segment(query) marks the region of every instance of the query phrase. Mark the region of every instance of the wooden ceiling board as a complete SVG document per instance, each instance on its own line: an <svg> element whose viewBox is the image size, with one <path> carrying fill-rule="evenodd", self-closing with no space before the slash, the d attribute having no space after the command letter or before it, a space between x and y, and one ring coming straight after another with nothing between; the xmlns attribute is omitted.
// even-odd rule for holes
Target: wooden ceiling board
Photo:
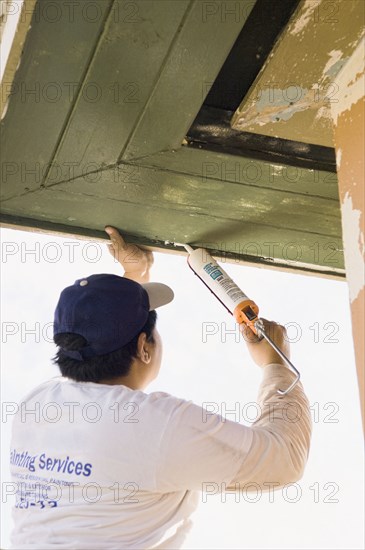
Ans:
<svg viewBox="0 0 365 550"><path fill-rule="evenodd" d="M53 25L43 17L33 18L15 79L7 113L2 121L2 191L1 220L5 225L31 227L83 236L102 237L105 224L115 225L134 242L162 249L172 248L164 240L185 241L245 262L323 275L344 276L341 224L336 175L332 169L320 170L304 165L290 166L283 160L258 159L247 149L234 155L224 148L219 152L187 146L186 134L203 103L210 84L217 76L254 5L253 0L239 0L239 16L226 15L227 2L206 3L200 0L136 0L98 0L99 17L91 23L82 12L85 3L75 3L74 21L67 20L67 12ZM63 92L69 82L76 84L72 97L64 93L52 102L49 96L28 94L25 100L19 91L23 82L31 90L43 89L53 83L53 92L59 86ZM42 0L35 7L41 10L55 2ZM92 99L98 91L102 93L96 100Z"/></svg>
<svg viewBox="0 0 365 550"><path fill-rule="evenodd" d="M141 238L146 236L154 241L174 240L199 245L218 242L227 251L269 258L272 262L291 263L294 258L308 269L320 272L329 267L338 274L343 274L343 257L339 206L334 181L326 180L328 174L317 174L303 168L298 184L287 182L283 176L283 166L256 161L249 164L241 158L240 177L236 178L237 168L229 169L235 157L205 152L185 147L174 153L162 154L133 163L125 163L69 181L49 185L43 189L3 203L3 214L38 218L58 223L97 230L108 224L116 225L123 231ZM218 165L227 167L223 180L215 170ZM320 197L315 190L319 188L314 178L325 183Z"/></svg>
<svg viewBox="0 0 365 550"><path fill-rule="evenodd" d="M70 22L70 12L65 9L61 10L59 18L51 23L50 12L45 11L48 0L36 4L31 26L28 32L20 62L14 81L10 84L12 89L6 114L1 121L1 132L0 140L2 168L1 199L8 198L29 190L40 188L44 181L68 119L72 112L75 99L80 90L86 72L103 29L104 21L112 7L112 0L97 0L94 4L98 6L100 15L94 22L82 16L82 4L75 2L74 13L75 23Z"/></svg>

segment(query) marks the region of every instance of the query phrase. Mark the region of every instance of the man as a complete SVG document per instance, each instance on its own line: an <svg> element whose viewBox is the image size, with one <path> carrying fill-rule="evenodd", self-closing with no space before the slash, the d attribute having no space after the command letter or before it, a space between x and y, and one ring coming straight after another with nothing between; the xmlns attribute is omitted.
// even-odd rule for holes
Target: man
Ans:
<svg viewBox="0 0 365 550"><path fill-rule="evenodd" d="M243 332L253 359L264 371L258 399L262 414L252 427L247 427L212 414L188 401L161 392L145 393L144 388L158 375L162 353L161 339L156 327L156 309L171 301L174 293L165 285L148 282L153 258L151 253L126 244L115 228L106 227L111 239L110 250L125 269L124 277L101 274L78 280L62 292L55 312L54 339L58 349L55 359L63 375L45 382L27 395L14 422L11 455L12 475L17 487L12 544L15 549L180 549L190 524L189 517L197 505L200 491L208 484L221 490L240 490L244 486L272 490L301 478L308 454L311 428L308 402L300 383L286 396L280 397L276 389L288 387L295 377L265 340L259 341L248 329ZM289 355L284 327L265 321L265 326L276 343ZM38 415L22 415L22 409L38 411Z"/></svg>

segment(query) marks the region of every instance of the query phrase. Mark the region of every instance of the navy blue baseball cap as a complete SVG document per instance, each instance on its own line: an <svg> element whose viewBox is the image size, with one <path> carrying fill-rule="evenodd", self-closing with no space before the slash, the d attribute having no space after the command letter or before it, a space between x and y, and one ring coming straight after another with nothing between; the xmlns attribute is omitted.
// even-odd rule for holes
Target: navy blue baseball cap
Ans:
<svg viewBox="0 0 365 550"><path fill-rule="evenodd" d="M54 335L62 333L75 333L84 337L88 344L79 350L65 350L61 348L64 354L76 360L82 360L116 351L128 343L141 331L147 320L149 312L172 301L174 294L171 288L161 283L150 283L140 284L127 278L110 274L96 274L85 278L76 280L74 284L64 289L61 294L54 314Z"/></svg>

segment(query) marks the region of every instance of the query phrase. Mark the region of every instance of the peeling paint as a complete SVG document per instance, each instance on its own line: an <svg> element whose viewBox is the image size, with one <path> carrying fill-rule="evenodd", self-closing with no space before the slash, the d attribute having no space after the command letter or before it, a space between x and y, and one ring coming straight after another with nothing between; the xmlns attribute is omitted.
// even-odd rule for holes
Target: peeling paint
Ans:
<svg viewBox="0 0 365 550"><path fill-rule="evenodd" d="M4 106L3 110L1 114L0 120L3 120L5 117L8 110L9 102L9 98L8 98Z"/></svg>
<svg viewBox="0 0 365 550"><path fill-rule="evenodd" d="M305 143L301 143L299 142L295 145L294 149L298 154L302 153L306 153L309 152L310 148L310 145ZM311 171L313 171L312 169Z"/></svg>
<svg viewBox="0 0 365 550"><path fill-rule="evenodd" d="M242 130L262 134L279 137L286 139L333 147L333 122L331 114L331 104L337 104L342 93L335 80L348 62L363 32L363 8L364 0L339 0L333 3L326 0L301 0L288 25L273 48L273 57L267 60L251 88L232 118L232 127L236 130ZM271 103L267 102L264 110L260 109L247 111L254 101L261 98L262 90L271 90ZM283 104L283 99L287 99L287 105L282 108L271 110L274 106ZM310 91L312 95L304 98L302 92ZM252 123L247 125L248 115L252 118Z"/></svg>
<svg viewBox="0 0 365 550"><path fill-rule="evenodd" d="M343 51L334 49L328 53L329 58L323 69L320 82L315 84L312 89L295 86L296 95L297 99L290 101L290 96L293 94L292 85L284 89L274 88L267 88L260 91L258 99L250 104L247 105L247 109L241 113L241 117L238 122L244 128L253 124L263 126L267 124L290 120L296 113L310 109L318 111L317 112L314 120L331 119L330 103L321 89L323 89L324 82L334 78L340 71L348 59L348 57L343 58Z"/></svg>
<svg viewBox="0 0 365 550"><path fill-rule="evenodd" d="M323 105L323 106L319 108L317 113L315 117L315 120L319 120L325 119L332 120L332 116L330 106Z"/></svg>
<svg viewBox="0 0 365 550"><path fill-rule="evenodd" d="M336 161L337 169L338 171L341 165L342 155L342 150L340 147L336 152Z"/></svg>
<svg viewBox="0 0 365 550"><path fill-rule="evenodd" d="M332 66L336 63L342 58L343 52L340 50L333 50L328 53L329 59L326 64L323 70L323 76L325 76Z"/></svg>
<svg viewBox="0 0 365 550"><path fill-rule="evenodd" d="M301 14L299 18L295 22L295 23L289 32L294 35L301 33L310 21L316 8L318 7L322 0L306 0L301 9Z"/></svg>
<svg viewBox="0 0 365 550"><path fill-rule="evenodd" d="M239 200L239 204L246 210L250 209L257 213L265 213L269 212L273 209L273 205L271 204L264 204L262 203L258 204L255 202L249 202L247 198L244 198Z"/></svg>
<svg viewBox="0 0 365 550"><path fill-rule="evenodd" d="M335 81L338 88L341 92L341 100L336 103L331 104L333 120L335 125L337 125L339 116L346 111L350 110L352 105L364 97L365 81L364 54L365 42L363 38L359 43L351 59L351 67L348 67L348 63L341 71Z"/></svg>
<svg viewBox="0 0 365 550"><path fill-rule="evenodd" d="M330 78L331 79L335 78L347 61L348 61L349 57L343 57L343 52L340 50L333 50L328 53L329 59L323 69L321 82L323 83L326 79Z"/></svg>
<svg viewBox="0 0 365 550"><path fill-rule="evenodd" d="M273 93L273 89L262 90L259 100L249 103L245 110L240 113L240 117L236 124L240 124L240 130L253 125L263 126L267 124L287 121L293 117L296 113L310 109L316 111L323 108L322 114L326 118L330 118L328 111L328 100L324 97L315 102L316 90L301 89L301 97L296 101L290 101L280 98L285 98L289 96L290 87L283 90L275 89L277 99L272 97Z"/></svg>
<svg viewBox="0 0 365 550"><path fill-rule="evenodd" d="M351 195L346 192L341 208L342 213L343 239L345 246L345 252L346 270L348 274L348 279L350 298L351 303L355 300L364 286L364 258L365 254L364 235L361 229L360 223L362 214L360 210L354 209ZM357 236L354 240L354 235Z"/></svg>
<svg viewBox="0 0 365 550"><path fill-rule="evenodd" d="M274 165L273 164L271 168L273 176L277 176L281 177L282 173L282 167L280 166Z"/></svg>

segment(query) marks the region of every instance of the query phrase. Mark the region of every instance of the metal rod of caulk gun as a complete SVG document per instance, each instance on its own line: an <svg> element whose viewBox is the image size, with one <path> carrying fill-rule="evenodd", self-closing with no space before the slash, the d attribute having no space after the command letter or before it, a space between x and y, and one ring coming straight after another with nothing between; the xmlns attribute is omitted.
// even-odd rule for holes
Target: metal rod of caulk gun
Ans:
<svg viewBox="0 0 365 550"><path fill-rule="evenodd" d="M283 396L289 393L293 389L300 379L300 373L282 351L269 336L264 329L264 325L262 319L257 319L254 325L257 331L257 334L260 339L264 338L285 362L289 367L296 374L296 378L290 386L285 390L278 389L277 392L279 395ZM194 252L194 250L191 246L184 243L179 243L171 241L165 241L165 244L172 244L175 246L183 247L190 254Z"/></svg>
<svg viewBox="0 0 365 550"><path fill-rule="evenodd" d="M286 390L282 390L278 389L276 392L283 396L290 392L298 382L300 379L300 373L288 358L275 343L267 334L264 329L263 323L261 319L258 319L255 324L255 328L257 329L259 337L261 334L271 346L286 363L296 374L296 378L290 386Z"/></svg>

